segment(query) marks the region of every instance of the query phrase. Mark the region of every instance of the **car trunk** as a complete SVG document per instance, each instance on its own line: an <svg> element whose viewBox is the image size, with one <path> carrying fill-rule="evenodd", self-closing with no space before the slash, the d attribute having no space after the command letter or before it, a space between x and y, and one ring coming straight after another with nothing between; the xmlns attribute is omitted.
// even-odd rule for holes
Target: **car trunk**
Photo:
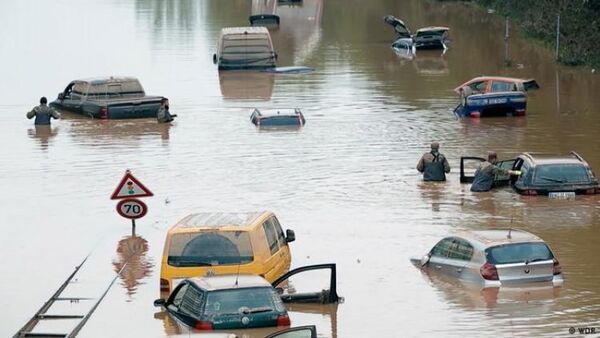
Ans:
<svg viewBox="0 0 600 338"><path fill-rule="evenodd" d="M540 261L531 263L525 262L506 264L500 264L496 265L500 282L536 282L551 281L553 278L553 259L550 260Z"/></svg>
<svg viewBox="0 0 600 338"><path fill-rule="evenodd" d="M384 17L384 21L388 24L391 25L399 36L400 37L406 38L410 38L411 34L404 22L402 20L398 19L393 16L389 15L389 16Z"/></svg>

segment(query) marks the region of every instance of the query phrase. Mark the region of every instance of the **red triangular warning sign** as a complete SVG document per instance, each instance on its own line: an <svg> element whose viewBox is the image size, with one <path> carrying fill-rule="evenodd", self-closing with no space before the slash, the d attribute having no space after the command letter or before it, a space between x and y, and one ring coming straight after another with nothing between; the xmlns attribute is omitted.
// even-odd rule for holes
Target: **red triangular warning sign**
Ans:
<svg viewBox="0 0 600 338"><path fill-rule="evenodd" d="M153 193L147 188L127 170L124 176L115 190L112 195L110 199L119 199L137 197L146 197L153 196Z"/></svg>

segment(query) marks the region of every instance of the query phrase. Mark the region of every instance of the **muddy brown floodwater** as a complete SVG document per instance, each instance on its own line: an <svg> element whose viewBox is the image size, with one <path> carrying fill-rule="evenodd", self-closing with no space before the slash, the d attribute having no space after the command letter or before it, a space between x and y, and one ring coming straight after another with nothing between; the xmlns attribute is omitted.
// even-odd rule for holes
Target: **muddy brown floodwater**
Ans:
<svg viewBox="0 0 600 338"><path fill-rule="evenodd" d="M437 335L446 337L569 336L568 327L600 326L600 197L588 196L565 201L522 197L507 189L475 195L459 183L457 171L460 155L482 155L493 149L504 159L525 151L563 153L574 149L600 172L600 77L587 70L557 67L550 52L512 32L508 52L513 65L504 67L503 20L464 3L382 0L304 0L300 6L288 6L272 0L184 0L115 0L0 1L0 107L2 143L0 173L0 299L0 337L11 336L24 324L89 252L90 257L73 287L79 296L99 297L128 257L134 257L81 332L81 337L159 337L190 334L151 305L158 293L161 254L166 230L186 214L196 211L242 211L273 209L285 227L296 230L297 241L291 244L294 266L328 262L338 263L338 290L346 302L334 307L290 307L292 325L317 324L320 337L408 337ZM548 241L561 262L566 282L559 290L500 290L483 292L439 276L423 274L409 263L409 256L425 253L441 236L456 230L511 226L533 232ZM172 126L157 125L154 120L108 121L90 120L66 113L49 128L36 128L24 115L44 95L52 99L73 79L100 75L130 75L139 77L148 93L168 96L178 118ZM281 27L272 33L280 64L314 66L315 73L299 75L219 73L211 61L220 28L245 25L251 12L273 11L281 16ZM531 95L526 118L455 119L451 112L458 100L450 89L479 74L535 77L543 88ZM395 34L381 19L389 13L401 18L413 29L429 25L451 26L451 46L447 53L423 52L412 60L403 59L389 48ZM117 215L109 196L127 167L156 194L146 200L150 212L138 222L136 237L131 237L129 222ZM308 123L302 130L257 131L248 119L253 107L302 107ZM453 169L446 184L424 184L414 167L432 140L438 140ZM79 304L71 304L67 310L75 313Z"/></svg>

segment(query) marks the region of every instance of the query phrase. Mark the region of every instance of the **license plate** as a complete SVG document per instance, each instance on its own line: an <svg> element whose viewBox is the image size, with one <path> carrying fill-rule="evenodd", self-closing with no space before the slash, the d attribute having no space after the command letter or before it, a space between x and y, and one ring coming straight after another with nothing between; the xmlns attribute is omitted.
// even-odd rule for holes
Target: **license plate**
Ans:
<svg viewBox="0 0 600 338"><path fill-rule="evenodd" d="M550 192L548 196L550 198L561 199L565 199L574 198L576 194L574 193L576 192Z"/></svg>
<svg viewBox="0 0 600 338"><path fill-rule="evenodd" d="M489 103L492 104L503 104L507 102L507 99L505 98L491 98L490 100L489 98Z"/></svg>

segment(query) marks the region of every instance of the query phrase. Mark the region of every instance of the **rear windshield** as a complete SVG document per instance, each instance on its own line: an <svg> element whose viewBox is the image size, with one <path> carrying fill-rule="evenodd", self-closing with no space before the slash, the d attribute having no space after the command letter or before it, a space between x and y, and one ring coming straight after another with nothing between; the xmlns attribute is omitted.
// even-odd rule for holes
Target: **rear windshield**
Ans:
<svg viewBox="0 0 600 338"><path fill-rule="evenodd" d="M205 315L231 314L252 313L276 311L281 312L285 309L280 297L271 287L261 287L259 288L251 288L233 289L209 292L207 298L205 310Z"/></svg>
<svg viewBox="0 0 600 338"><path fill-rule="evenodd" d="M554 258L553 254L545 243L516 243L514 244L509 244L492 247L485 250L487 262L494 264L505 264L525 262L531 262L549 260Z"/></svg>
<svg viewBox="0 0 600 338"><path fill-rule="evenodd" d="M168 264L172 266L182 267L189 266L211 266L222 265L243 264L248 263L253 261L253 254L250 239L248 232L242 231L210 231L198 233L186 234L176 234L172 236L169 249Z"/></svg>
<svg viewBox="0 0 600 338"><path fill-rule="evenodd" d="M558 164L556 165L540 165L535 168L534 184L571 183L586 183L590 181L586 167L578 164Z"/></svg>
<svg viewBox="0 0 600 338"><path fill-rule="evenodd" d="M124 81L122 82L116 82L94 83L89 87L88 96L92 96L98 98L116 98L124 96L144 96L144 91L139 81Z"/></svg>

